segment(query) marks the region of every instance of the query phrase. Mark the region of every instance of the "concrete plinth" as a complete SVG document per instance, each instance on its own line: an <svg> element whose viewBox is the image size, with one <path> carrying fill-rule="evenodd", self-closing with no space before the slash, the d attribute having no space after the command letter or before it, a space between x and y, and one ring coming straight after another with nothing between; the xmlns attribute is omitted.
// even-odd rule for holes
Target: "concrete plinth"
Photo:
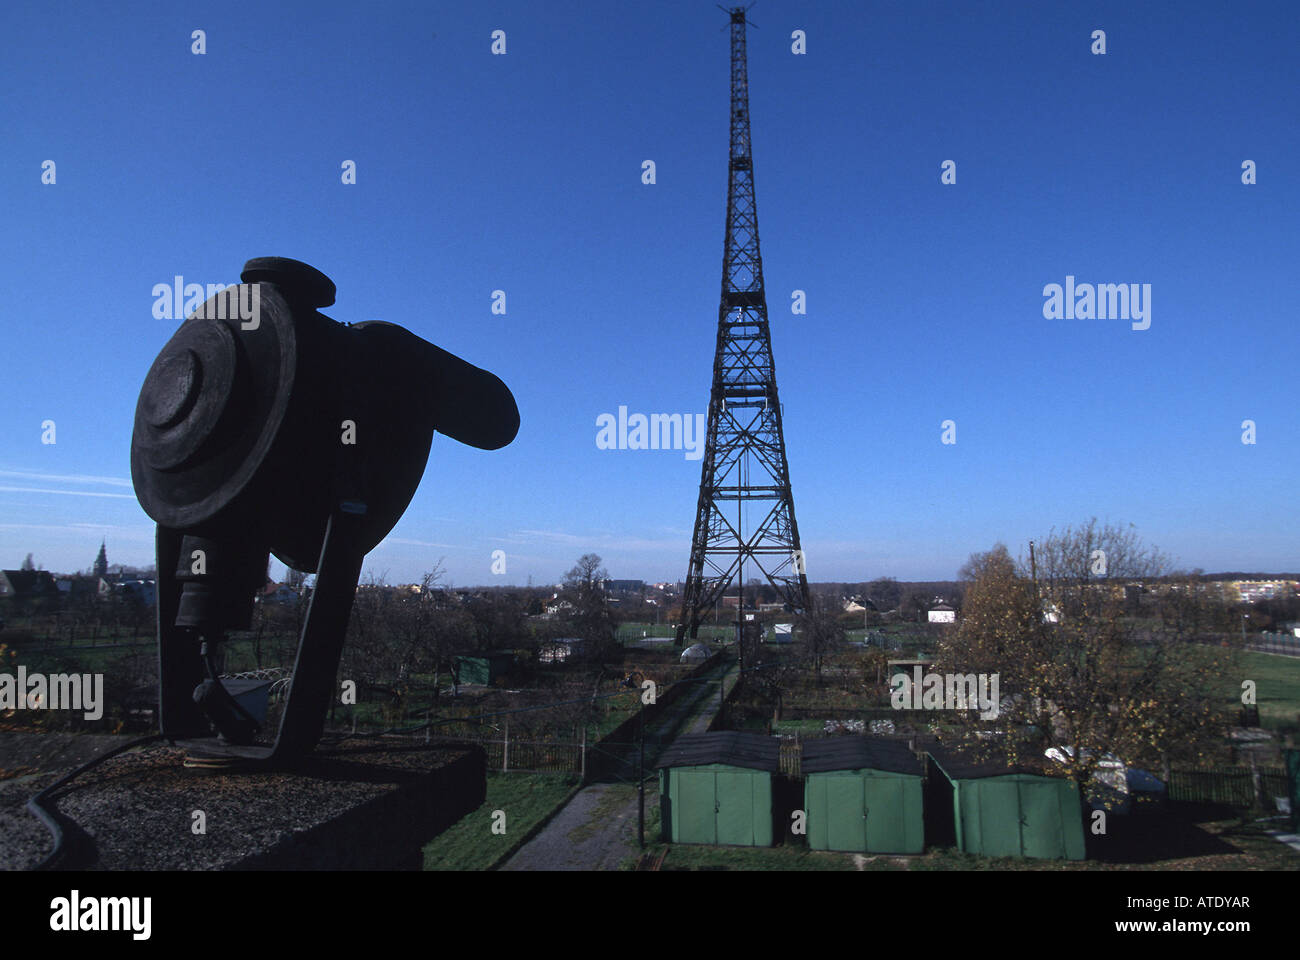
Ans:
<svg viewBox="0 0 1300 960"><path fill-rule="evenodd" d="M217 772L183 767L184 751L162 744L120 755L83 774L53 797L73 855L67 868L101 870L309 870L420 869L422 845L484 802L486 757L478 747L407 744L390 740L354 740L318 750L289 772ZM53 849L49 831L23 808L28 799L62 774L47 773L0 782L0 869L29 869ZM201 820L205 832L194 832Z"/></svg>

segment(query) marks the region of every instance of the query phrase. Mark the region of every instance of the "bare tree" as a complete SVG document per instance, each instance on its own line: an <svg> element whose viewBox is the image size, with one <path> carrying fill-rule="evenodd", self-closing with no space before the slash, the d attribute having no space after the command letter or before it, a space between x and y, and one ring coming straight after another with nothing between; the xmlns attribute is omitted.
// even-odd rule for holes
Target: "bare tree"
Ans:
<svg viewBox="0 0 1300 960"><path fill-rule="evenodd" d="M611 616L602 583L608 578L608 572L603 568L601 558L592 552L583 555L563 577L563 593L572 605L572 611L565 621L569 629L590 646L590 655L602 659L613 643L615 626Z"/></svg>
<svg viewBox="0 0 1300 960"><path fill-rule="evenodd" d="M822 670L826 659L844 646L846 635L844 627L840 621L839 612L833 598L823 596L814 598L801 619L801 639L804 653L814 672L816 682L820 685L822 678Z"/></svg>
<svg viewBox="0 0 1300 960"><path fill-rule="evenodd" d="M759 632L748 622L743 629L742 644L742 662L746 666L741 678L746 691L753 691L761 702L773 705L772 719L779 721L782 717L785 699L806 671L807 659L805 650L788 645L762 646L759 641Z"/></svg>

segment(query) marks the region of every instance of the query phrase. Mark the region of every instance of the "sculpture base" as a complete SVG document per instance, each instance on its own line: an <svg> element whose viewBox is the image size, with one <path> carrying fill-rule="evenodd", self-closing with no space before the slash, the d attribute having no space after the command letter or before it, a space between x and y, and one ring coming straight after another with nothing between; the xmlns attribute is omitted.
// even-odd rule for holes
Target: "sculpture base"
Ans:
<svg viewBox="0 0 1300 960"><path fill-rule="evenodd" d="M358 870L421 869L423 845L484 802L486 762L482 749L462 746L418 745L392 739L349 740L314 752L287 771L237 771L186 767L184 750L159 744L115 757L81 775L52 798L66 835L63 868L98 870ZM0 869L19 870L35 866L54 846L46 828L23 808L29 798L63 774L51 772L0 782Z"/></svg>

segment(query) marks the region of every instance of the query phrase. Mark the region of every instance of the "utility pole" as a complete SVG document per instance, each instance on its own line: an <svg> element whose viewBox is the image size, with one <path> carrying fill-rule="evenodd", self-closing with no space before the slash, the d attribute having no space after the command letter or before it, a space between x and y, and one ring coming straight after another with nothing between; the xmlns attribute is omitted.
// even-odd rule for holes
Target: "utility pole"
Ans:
<svg viewBox="0 0 1300 960"><path fill-rule="evenodd" d="M751 151L746 42L746 12L740 7L729 9L731 32L731 90L729 176L723 273L705 452L683 606L675 641L680 646L687 635L695 640L702 617L734 580L739 580L738 620L743 625L743 571L746 560L756 565L791 612L809 609L808 586L795 516L782 424L782 410L776 383L759 244ZM744 508L751 503L759 507L755 514L762 518L751 531L743 531ZM735 500L737 521L734 527L725 506Z"/></svg>
<svg viewBox="0 0 1300 960"><path fill-rule="evenodd" d="M645 849L645 779L644 775L645 745L644 693L638 688L637 694L641 699L639 712L640 716L640 724L638 774L638 839L640 848Z"/></svg>
<svg viewBox="0 0 1300 960"><path fill-rule="evenodd" d="M637 776L638 798L638 842L641 849L645 848L645 779L644 775L645 753L645 692L642 688L644 681L644 675L638 672L628 673L621 685L633 690L639 700L639 734Z"/></svg>

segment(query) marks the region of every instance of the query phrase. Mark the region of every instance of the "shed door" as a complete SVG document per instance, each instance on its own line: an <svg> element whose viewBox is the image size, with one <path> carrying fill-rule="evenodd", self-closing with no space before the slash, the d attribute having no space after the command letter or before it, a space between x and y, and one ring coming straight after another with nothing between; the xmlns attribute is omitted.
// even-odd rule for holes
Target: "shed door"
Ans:
<svg viewBox="0 0 1300 960"><path fill-rule="evenodd" d="M678 788L678 795L673 812L677 822L677 834L674 838L678 843L717 843L715 803L714 774L713 770L685 767L674 770Z"/></svg>
<svg viewBox="0 0 1300 960"><path fill-rule="evenodd" d="M970 851L993 857L1000 856L1016 857L1022 855L1020 795L1017 782L997 779L974 780L977 787L972 793L976 808L975 814L978 819L979 831L978 842L965 848Z"/></svg>
<svg viewBox="0 0 1300 960"><path fill-rule="evenodd" d="M716 775L717 842L721 844L742 845L753 845L755 840L753 775L746 773L719 770Z"/></svg>
<svg viewBox="0 0 1300 960"><path fill-rule="evenodd" d="M1063 836L1057 784L1049 782L1034 783L1025 781L1019 784L1021 819L1022 847L1024 856L1049 859L1064 857Z"/></svg>
<svg viewBox="0 0 1300 960"><path fill-rule="evenodd" d="M823 778L826 796L827 849L840 851L865 851L867 832L863 779L856 775L846 776L831 776Z"/></svg>
<svg viewBox="0 0 1300 960"><path fill-rule="evenodd" d="M872 852L902 852L907 846L906 837L904 783L900 778L869 776L863 779L865 794L865 815L866 845L860 849Z"/></svg>

